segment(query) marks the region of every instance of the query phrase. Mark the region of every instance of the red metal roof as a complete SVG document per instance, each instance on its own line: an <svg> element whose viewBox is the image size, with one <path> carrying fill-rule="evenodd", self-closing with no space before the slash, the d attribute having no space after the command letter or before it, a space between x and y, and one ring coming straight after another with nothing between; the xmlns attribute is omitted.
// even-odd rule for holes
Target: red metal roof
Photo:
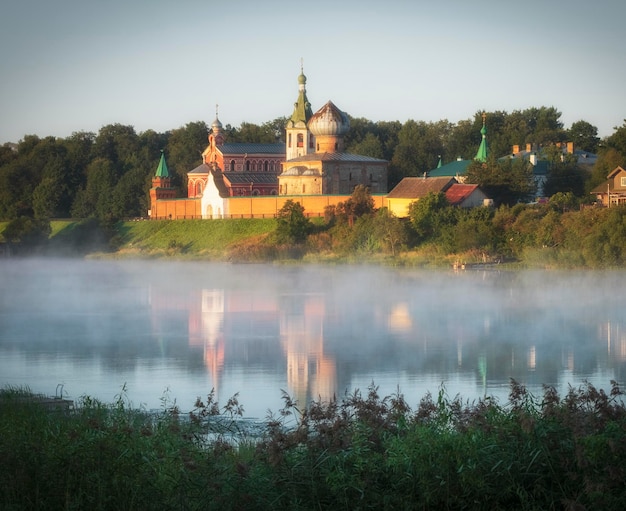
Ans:
<svg viewBox="0 0 626 511"><path fill-rule="evenodd" d="M453 185L446 190L445 194L448 201L451 205L459 205L465 200L478 188L478 184L457 184L453 184Z"/></svg>

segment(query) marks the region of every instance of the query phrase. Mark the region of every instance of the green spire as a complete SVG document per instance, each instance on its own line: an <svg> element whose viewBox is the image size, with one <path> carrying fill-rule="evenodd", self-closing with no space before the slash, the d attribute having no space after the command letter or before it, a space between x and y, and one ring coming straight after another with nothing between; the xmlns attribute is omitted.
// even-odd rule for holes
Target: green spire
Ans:
<svg viewBox="0 0 626 511"><path fill-rule="evenodd" d="M439 155L439 159L438 161L437 168L441 168L442 166L442 160L441 155Z"/></svg>
<svg viewBox="0 0 626 511"><path fill-rule="evenodd" d="M155 177L160 178L169 178L170 176L167 165L165 159L163 150L161 150L161 157L155 175Z"/></svg>
<svg viewBox="0 0 626 511"><path fill-rule="evenodd" d="M306 124L313 114L310 104L306 95L306 76L304 75L302 65L301 66L301 72L298 77L299 91L298 99L294 106L294 110L290 120L295 124L299 122L302 122Z"/></svg>
<svg viewBox="0 0 626 511"><path fill-rule="evenodd" d="M485 112L482 114L483 124L481 130L482 139L477 153L474 159L483 163L487 161L488 153L488 146L486 137L487 131L485 124L486 116Z"/></svg>

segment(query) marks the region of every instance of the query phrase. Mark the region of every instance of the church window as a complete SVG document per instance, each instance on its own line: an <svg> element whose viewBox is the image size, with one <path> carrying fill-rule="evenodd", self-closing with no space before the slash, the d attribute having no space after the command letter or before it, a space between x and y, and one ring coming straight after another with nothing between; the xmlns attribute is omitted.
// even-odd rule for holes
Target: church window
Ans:
<svg viewBox="0 0 626 511"><path fill-rule="evenodd" d="M350 171L349 175L349 179L351 182L352 178L352 174Z"/></svg>
<svg viewBox="0 0 626 511"><path fill-rule="evenodd" d="M336 141L335 146L335 151L339 150L338 149L338 144Z"/></svg>
<svg viewBox="0 0 626 511"><path fill-rule="evenodd" d="M268 161L265 161L264 164L264 169L263 167L264 172L267 172L268 171L268 167L269 165Z"/></svg>
<svg viewBox="0 0 626 511"><path fill-rule="evenodd" d="M298 133L297 136L297 147L301 147L300 148L304 146L303 138L303 134L302 133Z"/></svg>
<svg viewBox="0 0 626 511"><path fill-rule="evenodd" d="M316 149L319 153L319 143L317 143L317 145Z"/></svg>
<svg viewBox="0 0 626 511"><path fill-rule="evenodd" d="M291 141L292 137L291 132L288 136L288 146L291 147Z"/></svg>
<svg viewBox="0 0 626 511"><path fill-rule="evenodd" d="M197 196L201 196L202 194L202 182L198 181L196 184L196 191L195 195Z"/></svg>
<svg viewBox="0 0 626 511"><path fill-rule="evenodd" d="M252 195L255 196L261 195L260 194L259 190L256 189L252 191Z"/></svg>
<svg viewBox="0 0 626 511"><path fill-rule="evenodd" d="M231 160L230 163L230 169L228 170L233 171L235 170L235 160Z"/></svg>
<svg viewBox="0 0 626 511"><path fill-rule="evenodd" d="M250 171L250 162L249 160L245 162L245 169L246 171Z"/></svg>
<svg viewBox="0 0 626 511"><path fill-rule="evenodd" d="M303 194L306 193L306 185L303 184L302 187L302 192Z"/></svg>
<svg viewBox="0 0 626 511"><path fill-rule="evenodd" d="M313 137L310 137L309 140L309 148L312 149L314 148L314 142Z"/></svg>

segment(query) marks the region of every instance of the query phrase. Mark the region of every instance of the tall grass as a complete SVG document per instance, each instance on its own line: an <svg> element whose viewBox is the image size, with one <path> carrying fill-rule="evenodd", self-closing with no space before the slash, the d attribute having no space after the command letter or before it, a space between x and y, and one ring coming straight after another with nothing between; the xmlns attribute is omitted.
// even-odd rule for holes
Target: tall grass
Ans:
<svg viewBox="0 0 626 511"><path fill-rule="evenodd" d="M363 396L359 391L330 402L315 402L302 411L285 393L283 410L269 416L254 436L241 426L242 409L235 395L221 408L211 393L205 400L198 398L192 411L185 415L173 404L165 403L160 413L150 414L132 409L122 393L110 406L85 396L72 411L47 411L24 389L5 389L0 394L0 509L112 509L305 509L528 509L623 509L626 502L626 409L617 383L609 394L588 384L572 389L562 399L553 388L546 387L542 397L533 396L513 381L508 402L502 405L491 398L469 403L440 391L435 398L428 393L413 411L400 393L381 398L373 384Z"/></svg>

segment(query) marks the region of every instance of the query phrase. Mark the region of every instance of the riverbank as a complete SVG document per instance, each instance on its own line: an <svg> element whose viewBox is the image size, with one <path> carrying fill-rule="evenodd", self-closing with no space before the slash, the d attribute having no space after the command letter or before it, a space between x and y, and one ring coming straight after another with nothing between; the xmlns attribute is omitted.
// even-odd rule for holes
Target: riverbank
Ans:
<svg viewBox="0 0 626 511"><path fill-rule="evenodd" d="M373 387L362 393L356 391L342 402L314 403L306 410L298 410L286 395L284 409L274 418L266 421L262 437L252 439L243 434L235 444L226 437L227 428L211 432L211 419L220 416L237 420L239 403L234 397L222 408L210 398L198 400L185 421L175 406L155 415L129 409L122 398L110 405L84 397L72 412L46 411L35 401L23 398L27 390L6 389L0 392L0 508L5 509L304 509L495 509L622 509L626 498L625 476L626 456L626 410L617 387L608 395L587 384L559 398L553 389L546 389L543 397L533 396L513 381L509 400L505 405L489 399L469 404L458 397L450 400L443 390L437 397L424 396L416 410L411 410L400 394L381 398ZM285 429L284 420L297 417L296 427Z"/></svg>

